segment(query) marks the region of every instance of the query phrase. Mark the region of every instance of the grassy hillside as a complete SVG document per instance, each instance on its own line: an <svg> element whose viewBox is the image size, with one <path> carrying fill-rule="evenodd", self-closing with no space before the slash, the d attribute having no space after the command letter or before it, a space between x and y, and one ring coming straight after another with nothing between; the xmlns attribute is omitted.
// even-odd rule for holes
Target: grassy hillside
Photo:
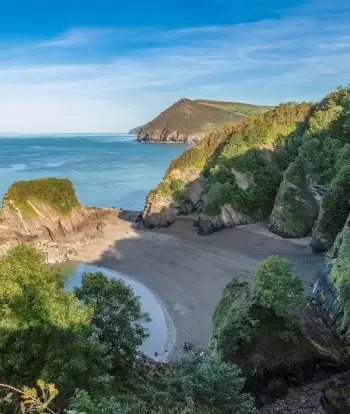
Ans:
<svg viewBox="0 0 350 414"><path fill-rule="evenodd" d="M268 106L248 104L236 102L213 101L209 100L198 100L196 101L206 105L213 106L221 109L225 111L231 112L245 116L259 114L266 112L273 109L273 106Z"/></svg>
<svg viewBox="0 0 350 414"><path fill-rule="evenodd" d="M245 116L252 113L261 113L271 108L259 106L228 102L197 100L182 99L164 111L152 121L143 126L138 136L138 141L171 142L197 142L201 140L205 134L215 131L222 125L226 123L235 123L240 121Z"/></svg>

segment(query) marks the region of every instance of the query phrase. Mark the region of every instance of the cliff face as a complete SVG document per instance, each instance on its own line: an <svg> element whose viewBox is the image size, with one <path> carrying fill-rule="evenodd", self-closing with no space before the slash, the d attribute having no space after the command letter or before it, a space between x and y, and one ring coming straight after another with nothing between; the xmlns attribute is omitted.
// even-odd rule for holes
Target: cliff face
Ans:
<svg viewBox="0 0 350 414"><path fill-rule="evenodd" d="M253 222L265 218L269 219L269 229L283 237L303 237L312 233L312 248L314 252L323 252L330 249L343 226L350 211L350 88L343 88L329 94L317 104L283 104L265 113L248 117L236 124L226 125L214 133L209 134L198 144L185 151L182 156L172 162L162 182L149 194L143 216L146 226L165 226L175 220L178 214L196 213L200 216L195 225L197 234L207 234L224 228Z"/></svg>
<svg viewBox="0 0 350 414"><path fill-rule="evenodd" d="M197 100L182 99L163 112L153 120L142 127L138 134L138 141L161 143L196 143L203 139L207 133L216 130L221 124L238 122L248 113L252 113L266 110L270 107L264 107L252 105L239 104L224 102Z"/></svg>
<svg viewBox="0 0 350 414"><path fill-rule="evenodd" d="M2 210L0 216L0 249L2 253L14 245L27 242L51 242L61 244L71 244L97 235L108 221L116 220L116 213L115 209L91 208L82 207L76 197L72 184L68 180L48 179L14 183L4 197ZM66 206L62 205L65 196Z"/></svg>
<svg viewBox="0 0 350 414"><path fill-rule="evenodd" d="M140 134L138 133L142 130L143 126L139 126L141 127L136 127L130 130L129 133L130 134Z"/></svg>
<svg viewBox="0 0 350 414"><path fill-rule="evenodd" d="M193 211L201 215L196 224L196 231L200 234L207 234L225 227L232 227L236 225L250 223L269 214L286 164L283 153L284 144L306 118L310 110L310 104L285 104L263 114L251 116L236 124L226 125L214 133L209 134L198 144L184 152L182 156L172 162L163 180L158 187L149 194L143 214L143 220L148 227L169 225L180 214L186 214ZM273 151L278 144L280 151ZM282 141L281 136L286 137Z"/></svg>

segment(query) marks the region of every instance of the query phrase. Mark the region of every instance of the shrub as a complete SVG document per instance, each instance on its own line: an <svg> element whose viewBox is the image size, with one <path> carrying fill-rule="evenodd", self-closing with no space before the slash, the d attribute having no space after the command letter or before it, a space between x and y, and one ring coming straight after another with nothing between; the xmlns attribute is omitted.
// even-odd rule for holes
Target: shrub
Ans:
<svg viewBox="0 0 350 414"><path fill-rule="evenodd" d="M275 257L269 257L268 259L264 260L254 272L254 287L255 291L258 296L258 301L265 307L273 309L278 315L285 315L295 308L299 308L305 305L305 301L303 295L303 287L301 279L298 275L294 275L292 271L292 264L286 259Z"/></svg>

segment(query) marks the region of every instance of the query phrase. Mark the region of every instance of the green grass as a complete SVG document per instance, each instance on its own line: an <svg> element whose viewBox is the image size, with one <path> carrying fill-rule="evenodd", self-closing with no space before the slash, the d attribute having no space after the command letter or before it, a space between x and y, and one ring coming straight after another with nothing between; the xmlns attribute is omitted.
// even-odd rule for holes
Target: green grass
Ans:
<svg viewBox="0 0 350 414"><path fill-rule="evenodd" d="M228 112L232 112L238 114L246 116L250 115L261 114L268 111L273 109L275 107L273 106L269 106L255 105L240 103L227 103L229 104L221 103L217 103L201 102L204 104L210 106L216 107Z"/></svg>
<svg viewBox="0 0 350 414"><path fill-rule="evenodd" d="M32 201L46 204L52 207L59 213L63 215L69 214L73 208L80 206L73 186L70 180L66 179L49 178L26 181L19 181L12 184L5 196L3 202L3 208L8 208L12 210L19 210L24 216L33 216L37 214L28 202Z"/></svg>

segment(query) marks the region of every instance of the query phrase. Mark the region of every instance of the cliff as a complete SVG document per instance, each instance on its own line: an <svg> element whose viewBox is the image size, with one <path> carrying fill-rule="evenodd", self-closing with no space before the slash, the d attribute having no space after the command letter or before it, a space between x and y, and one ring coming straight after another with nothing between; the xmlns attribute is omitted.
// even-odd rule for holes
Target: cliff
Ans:
<svg viewBox="0 0 350 414"><path fill-rule="evenodd" d="M215 131L221 124L238 122L248 114L259 113L272 108L262 106L216 101L181 99L163 112L153 120L142 127L138 134L138 141L161 143L198 143L209 132Z"/></svg>
<svg viewBox="0 0 350 414"><path fill-rule="evenodd" d="M130 134L139 134L143 127L144 126L139 126L141 127L136 127L130 130L129 133Z"/></svg>
<svg viewBox="0 0 350 414"><path fill-rule="evenodd" d="M171 163L162 181L157 188L149 193L143 213L143 221L149 228L169 225L180 214L196 213L199 217L195 224L197 234L207 234L221 229L269 218L269 230L283 237L303 237L312 233L311 247L315 253L330 250L350 211L350 131L349 127L350 101L350 88L340 88L316 104L300 103L282 104L270 111L250 116L235 124L226 125L215 132L207 135L200 143L189 149Z"/></svg>
<svg viewBox="0 0 350 414"><path fill-rule="evenodd" d="M173 161L159 186L149 194L143 214L144 223L150 227L167 225L174 221L177 215L192 212L200 213L200 217L196 224L196 233L205 234L227 227L250 223L267 216L270 212L287 163L284 149L291 136L304 127L304 122L312 106L306 103L298 104L281 104L269 112L244 118L240 123L222 126L217 132L209 134L200 143L185 151L183 155Z"/></svg>
<svg viewBox="0 0 350 414"><path fill-rule="evenodd" d="M82 206L77 198L72 184L69 180L52 178L27 181L20 181L15 183L10 187L3 200L3 208L0 215L0 243L1 249L0 253L5 251L11 246L27 242L67 244L75 243L94 236L98 234L105 223L116 219L116 213L114 209L88 208Z"/></svg>

